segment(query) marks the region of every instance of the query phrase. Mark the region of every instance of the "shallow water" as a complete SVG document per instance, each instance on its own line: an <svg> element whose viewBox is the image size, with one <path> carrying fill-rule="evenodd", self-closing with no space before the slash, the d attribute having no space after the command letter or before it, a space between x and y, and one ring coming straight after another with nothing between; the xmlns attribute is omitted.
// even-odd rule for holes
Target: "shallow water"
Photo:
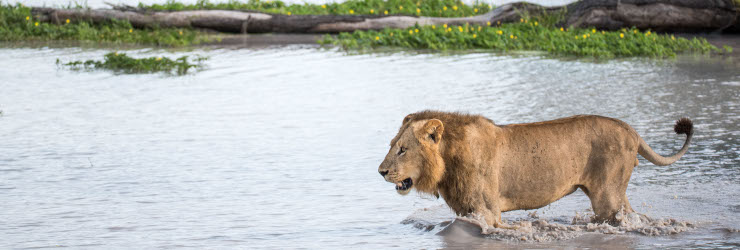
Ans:
<svg viewBox="0 0 740 250"><path fill-rule="evenodd" d="M111 50L96 48L11 48L0 45L0 160L1 248L69 247L118 248L208 247L297 248L357 247L361 248L528 247L739 247L740 143L740 72L732 59L692 57L669 60L628 59L603 62L548 58L537 55L391 53L354 55L308 46L295 46L255 49L198 49L194 51L130 50L134 56L198 54L211 57L206 70L177 78L159 74L119 75L108 72L76 72L56 67L55 61L98 59ZM509 242L475 236L476 228L459 220L452 224L455 232L436 235L443 227L428 231L413 226L421 222L433 225L455 218L440 200L413 194L401 197L376 172L404 115L424 108L480 113L499 123L532 122L579 114L598 114L622 119L633 126L658 153L669 154L677 150L685 139L672 133L673 120L683 116L691 117L696 125L694 144L682 159L669 167L657 167L641 159L627 192L634 209L653 218L685 221L697 224L695 229L672 236L645 236L635 233L585 234L573 239L539 242ZM586 196L580 191L536 212L541 220L567 225L591 206ZM514 211L502 215L508 221L525 220L532 211Z"/></svg>

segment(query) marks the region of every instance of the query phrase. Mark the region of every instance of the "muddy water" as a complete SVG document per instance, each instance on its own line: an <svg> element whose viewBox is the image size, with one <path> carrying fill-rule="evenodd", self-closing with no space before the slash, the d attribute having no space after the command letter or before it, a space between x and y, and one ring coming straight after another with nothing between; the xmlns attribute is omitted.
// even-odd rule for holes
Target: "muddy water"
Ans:
<svg viewBox="0 0 740 250"><path fill-rule="evenodd" d="M118 248L203 247L214 248L301 248L352 247L366 248L523 247L739 247L738 227L740 210L740 131L740 72L732 59L682 58L675 60L626 59L603 62L546 58L536 55L390 53L352 55L305 45L256 49L198 49L194 51L130 50L134 56L199 54L211 57L206 70L179 78L162 75L118 75L108 72L76 72L58 68L53 61L97 59L111 50L98 48L0 48L0 192L1 248L69 247ZM414 194L402 197L376 173L404 114L424 109L436 109L480 113L499 123L531 122L579 114L597 114L619 118L631 124L658 153L667 154L676 151L685 139L672 133L673 120L683 116L691 117L696 125L695 143L678 163L661 168L642 160L635 170L627 193L636 211L656 220L674 220L692 225L685 233L651 236L635 231L596 230L536 241L495 237L508 232L481 236L475 224L455 217L441 200ZM547 225L585 227L590 202L579 191L542 209L504 213L503 218L512 223L529 223L531 230L546 230Z"/></svg>

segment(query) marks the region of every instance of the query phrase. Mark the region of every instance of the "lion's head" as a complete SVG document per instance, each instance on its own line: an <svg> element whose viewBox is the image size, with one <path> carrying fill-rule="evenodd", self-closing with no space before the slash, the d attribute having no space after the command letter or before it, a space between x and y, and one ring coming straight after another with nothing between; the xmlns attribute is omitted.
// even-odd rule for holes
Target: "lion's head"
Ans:
<svg viewBox="0 0 740 250"><path fill-rule="evenodd" d="M390 149L384 160L379 167L378 171L384 177L386 181L396 184L396 189L399 194L405 195L409 193L412 188L416 188L417 191L437 195L437 183L441 180L445 170L444 161L440 152L441 145L444 129L442 121L437 119L430 119L412 120L413 114L405 117L398 133L391 141L390 145Z"/></svg>

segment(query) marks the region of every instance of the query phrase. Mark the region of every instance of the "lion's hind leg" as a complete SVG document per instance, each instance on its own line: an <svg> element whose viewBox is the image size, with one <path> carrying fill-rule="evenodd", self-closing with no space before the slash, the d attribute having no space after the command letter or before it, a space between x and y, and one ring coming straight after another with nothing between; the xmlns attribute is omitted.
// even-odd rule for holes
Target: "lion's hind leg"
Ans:
<svg viewBox="0 0 740 250"><path fill-rule="evenodd" d="M614 157L609 160L600 161L600 166L594 166L597 170L590 180L582 188L591 201L592 207L596 216L596 220L600 222L616 223L616 215L621 208L626 212L634 212L626 196L626 191L631 174L634 167L635 160L631 158Z"/></svg>
<svg viewBox="0 0 740 250"><path fill-rule="evenodd" d="M596 216L595 220L598 222L608 222L610 223L615 221L616 215L619 209L618 199L615 196L610 190L606 190L605 188L597 187L592 188L586 187L585 193L587 194L591 202L592 208Z"/></svg>

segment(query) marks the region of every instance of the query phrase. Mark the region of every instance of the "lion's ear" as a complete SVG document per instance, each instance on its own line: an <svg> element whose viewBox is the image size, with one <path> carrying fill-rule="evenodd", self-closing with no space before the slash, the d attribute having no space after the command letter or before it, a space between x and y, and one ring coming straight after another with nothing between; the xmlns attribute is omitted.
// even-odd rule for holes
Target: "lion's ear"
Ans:
<svg viewBox="0 0 740 250"><path fill-rule="evenodd" d="M435 144L439 143L442 138L442 136L444 129L442 121L437 119L430 119L422 126L418 135L420 140L431 140Z"/></svg>
<svg viewBox="0 0 740 250"><path fill-rule="evenodd" d="M413 115L414 114L410 114L406 116L405 117L402 122L402 125L405 124L412 119Z"/></svg>

